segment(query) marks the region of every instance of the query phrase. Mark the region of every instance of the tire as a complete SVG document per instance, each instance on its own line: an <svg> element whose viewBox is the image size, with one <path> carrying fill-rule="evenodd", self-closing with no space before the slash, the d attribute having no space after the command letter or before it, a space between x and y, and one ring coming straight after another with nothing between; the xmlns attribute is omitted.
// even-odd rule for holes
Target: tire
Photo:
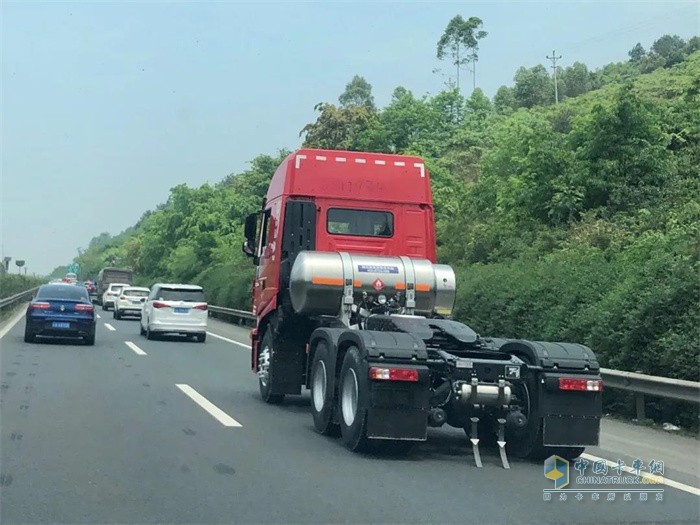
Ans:
<svg viewBox="0 0 700 525"><path fill-rule="evenodd" d="M146 332L141 323L140 321L139 323L140 331L140 335L143 336L147 335L146 334Z"/></svg>
<svg viewBox="0 0 700 525"><path fill-rule="evenodd" d="M273 374L273 370L271 365L272 361L272 354L274 351L272 344L273 338L268 328L262 339L258 356L258 369L259 389L263 401L269 404L279 404L283 402L284 398L284 394L272 394L271 381Z"/></svg>
<svg viewBox="0 0 700 525"><path fill-rule="evenodd" d="M107 311L107 306L106 308L104 301L101 305L101 307L103 311Z"/></svg>
<svg viewBox="0 0 700 525"><path fill-rule="evenodd" d="M28 326L25 326L24 338L24 342L29 343L34 343L36 340L36 336L30 331Z"/></svg>
<svg viewBox="0 0 700 525"><path fill-rule="evenodd" d="M370 442L367 436L367 430L366 426L369 389L369 378L357 347L350 346L344 357L339 380L338 403L341 437L343 442L348 449L355 452L363 452L369 450Z"/></svg>
<svg viewBox="0 0 700 525"><path fill-rule="evenodd" d="M156 338L156 334L152 331L150 329L150 325L147 325L146 330L146 338L149 340L155 340Z"/></svg>
<svg viewBox="0 0 700 525"><path fill-rule="evenodd" d="M84 336L84 341L87 346L94 346L95 342L95 333L93 333L89 335L85 337Z"/></svg>
<svg viewBox="0 0 700 525"><path fill-rule="evenodd" d="M119 317L116 307L113 311L113 318L115 319L119 319Z"/></svg>
<svg viewBox="0 0 700 525"><path fill-rule="evenodd" d="M204 343L206 340L206 333L202 334L196 334L196 338L197 342L202 343Z"/></svg>
<svg viewBox="0 0 700 525"><path fill-rule="evenodd" d="M330 354L325 340L318 343L315 351L311 369L311 407L315 428L320 434L325 435L338 436L340 428L338 424L333 422L333 416L335 404L335 395L334 388L328 388L329 378L335 373L331 365Z"/></svg>

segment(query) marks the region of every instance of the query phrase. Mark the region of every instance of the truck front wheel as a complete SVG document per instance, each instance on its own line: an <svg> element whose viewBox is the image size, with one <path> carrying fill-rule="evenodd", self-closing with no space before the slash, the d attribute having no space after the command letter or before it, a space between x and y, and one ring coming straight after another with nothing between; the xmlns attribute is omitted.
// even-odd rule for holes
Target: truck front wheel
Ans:
<svg viewBox="0 0 700 525"><path fill-rule="evenodd" d="M259 387L261 396L264 401L269 404L280 404L284 399L284 394L276 394L272 393L272 376L273 372L272 363L272 355L274 351L273 346L273 339L269 329L267 329L262 339L258 356L258 369Z"/></svg>
<svg viewBox="0 0 700 525"><path fill-rule="evenodd" d="M320 341L316 347L312 364L311 383L311 405L315 429L323 435L337 435L339 428L337 424L333 423L334 389L329 387L329 379L333 373L333 368L330 364L330 354L325 341Z"/></svg>
<svg viewBox="0 0 700 525"><path fill-rule="evenodd" d="M369 391L369 380L366 368L364 372L359 350L352 345L347 351L344 357L339 380L338 408L340 412L340 426L342 440L346 447L352 451L361 452L369 449L369 440L367 436L366 420L367 410L367 398Z"/></svg>

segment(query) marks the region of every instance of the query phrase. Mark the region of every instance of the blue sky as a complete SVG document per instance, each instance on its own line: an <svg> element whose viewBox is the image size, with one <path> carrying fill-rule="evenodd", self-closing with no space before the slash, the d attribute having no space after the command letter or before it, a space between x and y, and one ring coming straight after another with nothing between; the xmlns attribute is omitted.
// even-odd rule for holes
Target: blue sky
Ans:
<svg viewBox="0 0 700 525"><path fill-rule="evenodd" d="M255 155L300 146L299 129L315 118L313 106L320 101L336 101L350 77L360 73L372 84L377 104L386 105L395 86L403 85L417 94L437 93L445 80L431 71L441 65L435 58L435 45L451 16L480 16L489 35L482 41L476 83L491 97L501 84L511 84L515 69L548 62L543 58L555 48L563 66L580 60L592 68L627 58L626 52L639 40L646 47L664 33L675 33L687 39L700 31L698 2L400 2L208 2L80 2L6 2L2 2L2 155L1 230L3 255L26 259L29 272L46 273L58 265L68 263L99 232L118 233L167 198L169 188L182 182L195 186L242 170Z"/></svg>

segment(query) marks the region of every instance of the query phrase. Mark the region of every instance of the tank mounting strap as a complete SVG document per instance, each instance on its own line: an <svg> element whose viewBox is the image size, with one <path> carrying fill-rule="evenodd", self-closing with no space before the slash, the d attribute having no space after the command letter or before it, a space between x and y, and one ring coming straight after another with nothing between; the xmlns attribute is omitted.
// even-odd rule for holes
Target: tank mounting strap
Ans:
<svg viewBox="0 0 700 525"><path fill-rule="evenodd" d="M341 308L341 320L346 326L350 326L350 320L352 312L352 307L354 303L354 292L353 285L354 273L352 260L350 254L346 252L339 252L343 269L343 300Z"/></svg>
<svg viewBox="0 0 700 525"><path fill-rule="evenodd" d="M415 271L412 260L406 256L401 256L400 258L404 266L406 281L406 292L405 313L408 315L413 315L416 304L415 303L415 288L416 284Z"/></svg>

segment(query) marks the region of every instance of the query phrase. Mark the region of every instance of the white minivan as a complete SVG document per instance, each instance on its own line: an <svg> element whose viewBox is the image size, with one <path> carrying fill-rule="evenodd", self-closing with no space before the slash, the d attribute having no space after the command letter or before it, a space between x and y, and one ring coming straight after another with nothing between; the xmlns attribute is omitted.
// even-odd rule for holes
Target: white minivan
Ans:
<svg viewBox="0 0 700 525"><path fill-rule="evenodd" d="M196 337L199 342L204 342L206 338L208 307L202 287L195 285L158 283L153 286L144 306L140 323L141 335L146 335L148 339L154 339L157 335L168 334L177 334Z"/></svg>

